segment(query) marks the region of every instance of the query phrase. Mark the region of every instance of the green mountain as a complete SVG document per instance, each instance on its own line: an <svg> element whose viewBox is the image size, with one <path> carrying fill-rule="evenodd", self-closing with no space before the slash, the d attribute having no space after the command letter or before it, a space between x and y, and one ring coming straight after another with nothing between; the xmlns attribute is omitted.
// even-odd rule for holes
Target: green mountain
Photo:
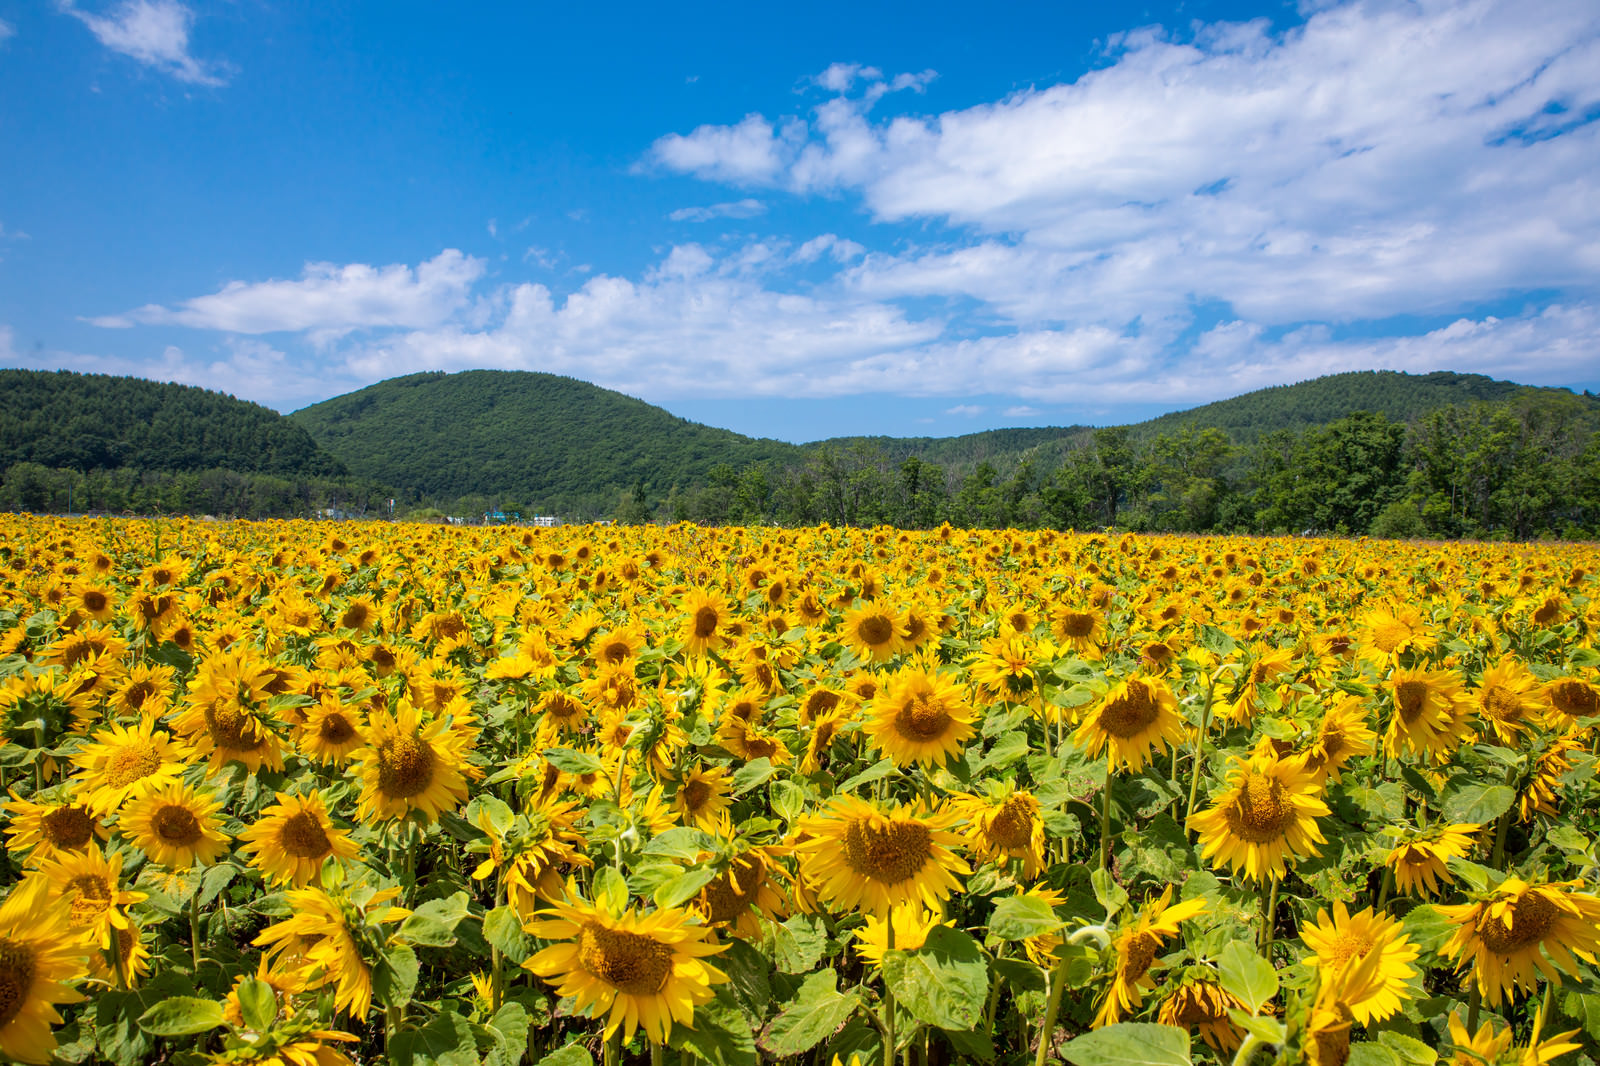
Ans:
<svg viewBox="0 0 1600 1066"><path fill-rule="evenodd" d="M290 417L356 473L442 502L474 494L494 503L539 511L609 513L623 493L641 485L646 496L659 497L676 485L703 484L720 464L742 466L764 460L790 462L800 451L786 442L756 439L684 420L645 402L571 378L533 372L476 370L457 373L426 372L393 379L295 411Z"/></svg>
<svg viewBox="0 0 1600 1066"><path fill-rule="evenodd" d="M129 468L144 471L189 472L218 469L293 477L337 477L347 473L342 463L320 447L302 427L267 407L201 388L107 375L0 369L0 471L19 463L33 463L46 468L81 471Z"/></svg>

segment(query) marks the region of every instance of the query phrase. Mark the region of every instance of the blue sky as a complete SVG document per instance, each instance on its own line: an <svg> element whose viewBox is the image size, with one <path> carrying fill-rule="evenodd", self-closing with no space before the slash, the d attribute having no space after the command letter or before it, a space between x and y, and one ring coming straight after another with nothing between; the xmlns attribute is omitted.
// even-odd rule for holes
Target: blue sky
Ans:
<svg viewBox="0 0 1600 1066"><path fill-rule="evenodd" d="M939 436L995 426L1118 422L1348 369L1461 370L1526 382L1600 390L1600 7L1571 0L1255 3L936 5L478 5L146 0L0 0L0 365L133 374L212 387L286 411L404 372L489 367L554 371L619 389L699 421L796 441L854 432Z"/></svg>

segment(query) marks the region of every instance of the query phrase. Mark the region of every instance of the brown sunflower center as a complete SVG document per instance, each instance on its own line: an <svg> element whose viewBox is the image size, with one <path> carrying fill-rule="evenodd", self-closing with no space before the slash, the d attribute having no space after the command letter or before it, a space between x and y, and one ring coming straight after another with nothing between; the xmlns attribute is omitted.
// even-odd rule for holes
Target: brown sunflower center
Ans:
<svg viewBox="0 0 1600 1066"><path fill-rule="evenodd" d="M671 973L673 952L671 946L660 942L649 936L608 928L596 922L588 922L582 928L579 938L579 956L584 967L593 976L612 985L621 992L632 995L653 995L663 988Z"/></svg>
<svg viewBox="0 0 1600 1066"><path fill-rule="evenodd" d="M1122 972L1126 982L1130 984L1137 981L1145 975L1152 964L1160 944L1159 938L1148 932L1140 932L1133 935L1126 943Z"/></svg>
<svg viewBox="0 0 1600 1066"><path fill-rule="evenodd" d="M1582 681L1568 678L1557 682L1549 690L1550 703L1557 711L1574 718L1595 716L1600 713L1600 691Z"/></svg>
<svg viewBox="0 0 1600 1066"><path fill-rule="evenodd" d="M1088 637L1093 631L1096 619L1092 613L1068 611L1062 613L1059 617L1059 624L1061 632L1069 638L1080 639Z"/></svg>
<svg viewBox="0 0 1600 1066"><path fill-rule="evenodd" d="M1408 725L1415 724L1425 709L1429 688L1426 682L1414 680L1408 680L1397 684L1395 691L1396 704L1401 717Z"/></svg>
<svg viewBox="0 0 1600 1066"><path fill-rule="evenodd" d="M752 731L746 733L744 739L744 754L746 758L751 759L770 758L778 752L779 748L778 742L774 738Z"/></svg>
<svg viewBox="0 0 1600 1066"><path fill-rule="evenodd" d="M717 876L705 889L709 921L713 923L725 923L737 920L754 901L766 878L765 869L761 863L738 858L731 866L732 884L728 874Z"/></svg>
<svg viewBox="0 0 1600 1066"><path fill-rule="evenodd" d="M1370 934L1351 929L1345 929L1332 941L1327 950L1328 954L1323 957L1330 967L1336 969L1352 959L1365 956L1374 946L1374 940Z"/></svg>
<svg viewBox="0 0 1600 1066"><path fill-rule="evenodd" d="M807 716L811 718L819 718L835 708L840 700L839 694L828 690L817 690L807 696L804 706Z"/></svg>
<svg viewBox="0 0 1600 1066"><path fill-rule="evenodd" d="M693 635L698 639L704 640L710 638L716 631L720 618L716 609L710 606L701 606L695 614Z"/></svg>
<svg viewBox="0 0 1600 1066"><path fill-rule="evenodd" d="M108 760L106 770L106 783L112 788L121 788L132 784L158 771L161 765L159 751L153 742L143 739L137 739L114 752Z"/></svg>
<svg viewBox="0 0 1600 1066"><path fill-rule="evenodd" d="M1559 600L1551 599L1546 601L1539 608L1533 612L1532 618L1535 623L1542 626L1551 624L1560 618L1562 611L1562 606Z"/></svg>
<svg viewBox="0 0 1600 1066"><path fill-rule="evenodd" d="M627 642L618 640L606 643L601 649L599 657L602 661L612 664L620 664L627 661L631 654L631 647Z"/></svg>
<svg viewBox="0 0 1600 1066"><path fill-rule="evenodd" d="M1289 791L1278 778L1262 774L1249 774L1240 789L1237 798L1228 810L1227 821L1233 834L1248 843L1259 844L1279 840L1288 828L1294 824L1298 816Z"/></svg>
<svg viewBox="0 0 1600 1066"><path fill-rule="evenodd" d="M0 1030L17 1017L26 1005L37 967L32 947L26 943L0 937Z"/></svg>
<svg viewBox="0 0 1600 1066"><path fill-rule="evenodd" d="M191 846L199 841L202 835L200 823L192 811L182 805L170 804L161 808L154 816L151 823L152 829L158 838L167 844L176 847L184 847Z"/></svg>
<svg viewBox="0 0 1600 1066"><path fill-rule="evenodd" d="M711 787L703 780L697 778L689 781L679 790L679 798L685 809L691 812L697 812L703 808L712 793Z"/></svg>
<svg viewBox="0 0 1600 1066"><path fill-rule="evenodd" d="M898 822L876 826L866 819L855 819L844 833L844 850L846 861L856 873L887 884L895 884L915 877L925 866L932 855L932 838L928 827L916 822Z"/></svg>
<svg viewBox="0 0 1600 1066"><path fill-rule="evenodd" d="M95 824L84 806L61 806L45 815L41 820L44 834L52 846L65 850L80 850L89 842Z"/></svg>
<svg viewBox="0 0 1600 1066"><path fill-rule="evenodd" d="M904 702L897 711L894 720L895 730L905 739L916 742L927 742L943 737L951 720L949 713L942 701L926 692L919 692Z"/></svg>
<svg viewBox="0 0 1600 1066"><path fill-rule="evenodd" d="M1557 923L1560 913L1554 902L1541 892L1531 891L1523 894L1511 905L1509 916L1486 914L1478 923L1478 937L1489 950L1501 955L1510 955L1528 946L1540 943Z"/></svg>
<svg viewBox="0 0 1600 1066"><path fill-rule="evenodd" d="M893 621L885 615L874 614L862 619L857 628L857 634L861 641L871 647L876 648L892 641L894 634Z"/></svg>
<svg viewBox="0 0 1600 1066"><path fill-rule="evenodd" d="M354 725L345 715L339 712L332 712L322 718L318 727L318 737L322 742L333 745L341 745L351 740L356 732Z"/></svg>
<svg viewBox="0 0 1600 1066"><path fill-rule="evenodd" d="M1025 796L1013 795L1004 801L989 823L986 835L990 843L1001 849L1012 851L1026 849L1031 841L1033 826L1033 805Z"/></svg>
<svg viewBox="0 0 1600 1066"><path fill-rule="evenodd" d="M331 850L331 845L321 822L313 813L302 811L285 820L279 833L279 843L286 852L298 858L324 858Z"/></svg>
<svg viewBox="0 0 1600 1066"><path fill-rule="evenodd" d="M1135 682L1128 685L1124 692L1106 704L1099 717L1100 727L1107 733L1120 739L1126 739L1141 733L1155 721L1159 713L1159 703L1153 699L1147 685Z"/></svg>
<svg viewBox="0 0 1600 1066"><path fill-rule="evenodd" d="M259 734L255 720L241 707L227 701L215 701L206 708L204 716L213 744L220 749L236 751L253 751L265 742Z"/></svg>
<svg viewBox="0 0 1600 1066"><path fill-rule="evenodd" d="M544 708L547 715L559 721L566 721L577 717L582 711L581 705L575 700L564 694L558 693L549 699Z"/></svg>
<svg viewBox="0 0 1600 1066"><path fill-rule="evenodd" d="M424 792L433 782L436 757L431 747L416 736L396 736L387 738L378 745L378 786L381 793L388 798L408 798Z"/></svg>
<svg viewBox="0 0 1600 1066"><path fill-rule="evenodd" d="M1486 714L1492 719L1502 722L1519 722L1523 715L1523 701L1512 691L1502 686L1496 685L1486 690L1482 697L1482 705Z"/></svg>
<svg viewBox="0 0 1600 1066"><path fill-rule="evenodd" d="M131 684L124 693L122 698L126 705L135 709L141 709L147 700L156 694L156 686L148 680L141 680Z"/></svg>
<svg viewBox="0 0 1600 1066"><path fill-rule="evenodd" d="M109 600L105 593L96 589L84 590L81 598L83 605L87 610L93 613L101 612L108 606Z"/></svg>
<svg viewBox="0 0 1600 1066"><path fill-rule="evenodd" d="M370 615L369 609L365 604L355 603L350 605L342 615L339 623L341 628L352 629L364 629Z"/></svg>

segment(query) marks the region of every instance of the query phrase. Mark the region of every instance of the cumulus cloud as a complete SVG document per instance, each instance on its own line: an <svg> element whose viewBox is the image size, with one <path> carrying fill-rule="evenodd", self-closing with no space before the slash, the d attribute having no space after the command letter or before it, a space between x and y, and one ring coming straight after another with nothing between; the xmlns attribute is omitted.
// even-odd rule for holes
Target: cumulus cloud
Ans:
<svg viewBox="0 0 1600 1066"><path fill-rule="evenodd" d="M720 218L745 219L756 217L766 212L766 206L762 201L747 198L737 201L714 204L706 206L688 207L675 210L669 214L669 220L676 221L705 222Z"/></svg>
<svg viewBox="0 0 1600 1066"><path fill-rule="evenodd" d="M189 299L172 308L152 304L126 313L90 319L96 325L120 329L134 324L173 325L246 334L312 331L325 340L362 328L397 327L423 328L439 325L466 305L470 288L484 273L486 262L449 248L414 268L401 264L378 267L362 264L308 263L300 280L275 280L253 283L233 281L214 294Z"/></svg>
<svg viewBox="0 0 1600 1066"><path fill-rule="evenodd" d="M961 404L944 409L944 414L961 417L973 418L985 412L987 408L981 405Z"/></svg>
<svg viewBox="0 0 1600 1066"><path fill-rule="evenodd" d="M1007 407L1003 412L1004 416L1008 418L1030 418L1038 416L1042 413L1039 409L1026 405L1018 405Z"/></svg>
<svg viewBox="0 0 1600 1066"><path fill-rule="evenodd" d="M190 9L176 0L126 0L100 15L80 9L70 0L58 0L59 9L82 22L106 48L188 83L219 87L226 82L219 74L216 65L202 62L189 53L189 33L195 15Z"/></svg>

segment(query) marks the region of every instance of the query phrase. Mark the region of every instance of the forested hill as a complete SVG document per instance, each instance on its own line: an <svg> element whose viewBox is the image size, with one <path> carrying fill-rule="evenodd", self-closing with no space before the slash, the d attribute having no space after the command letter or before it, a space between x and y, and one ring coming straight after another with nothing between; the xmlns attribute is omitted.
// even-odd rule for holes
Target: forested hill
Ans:
<svg viewBox="0 0 1600 1066"><path fill-rule="evenodd" d="M622 492L637 489L656 498L675 487L702 484L719 464L742 466L761 461L792 462L799 450L786 442L756 439L684 420L645 402L571 378L535 372L476 370L450 374L427 372L393 379L296 411L291 417L357 473L432 498L451 499L473 495L543 511L608 513Z"/></svg>
<svg viewBox="0 0 1600 1066"><path fill-rule="evenodd" d="M83 472L123 468L144 471L185 472L220 469L293 478L336 477L347 473L342 463L319 446L303 428L266 407L202 388L107 375L8 369L0 371L0 471L19 463Z"/></svg>
<svg viewBox="0 0 1600 1066"><path fill-rule="evenodd" d="M1418 375L1389 371L1359 371L1329 375L1290 385L1267 387L1228 399L1169 414L1129 427L1131 435L1143 439L1176 432L1184 426L1221 428L1235 443L1251 443L1263 434L1281 430L1299 431L1331 422L1356 411L1376 412L1395 422L1411 422L1436 409L1448 406L1507 400L1523 392L1564 393L1568 390L1538 389L1480 375L1440 371Z"/></svg>

